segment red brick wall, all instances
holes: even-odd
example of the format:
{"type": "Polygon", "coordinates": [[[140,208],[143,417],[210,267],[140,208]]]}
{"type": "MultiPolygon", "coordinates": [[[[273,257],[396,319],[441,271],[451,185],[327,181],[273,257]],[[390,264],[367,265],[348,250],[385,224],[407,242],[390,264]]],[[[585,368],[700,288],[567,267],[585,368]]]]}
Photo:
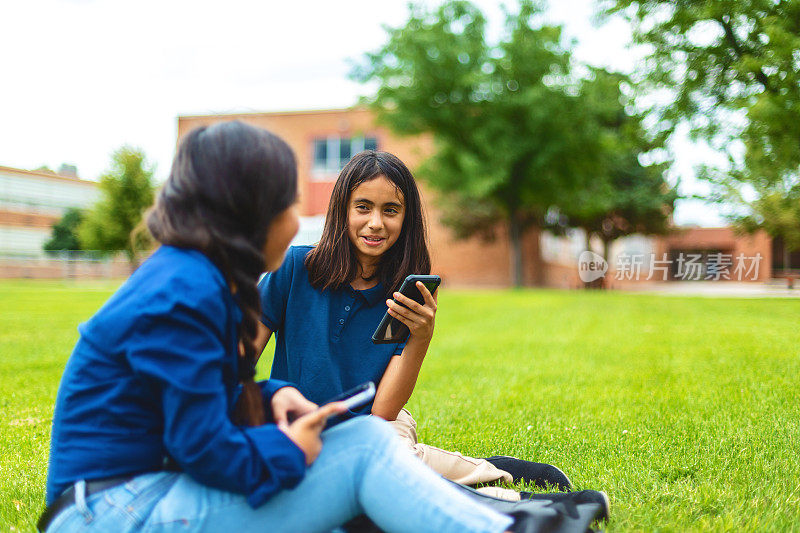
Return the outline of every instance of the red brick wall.
{"type": "Polygon", "coordinates": [[[39,228],[50,228],[59,220],[58,216],[35,213],[30,213],[11,211],[0,209],[0,226],[30,227],[39,228]]]}
{"type": "MultiPolygon", "coordinates": [[[[412,172],[432,149],[432,139],[429,135],[410,138],[398,138],[385,128],[374,125],[372,112],[362,109],[330,111],[179,117],[178,124],[179,139],[193,128],[219,121],[238,119],[270,130],[284,138],[294,150],[297,156],[301,196],[301,212],[305,215],[325,214],[333,182],[314,181],[311,176],[313,138],[334,134],[352,136],[359,134],[371,134],[377,136],[379,149],[393,153],[406,163],[412,172]]],[[[499,227],[496,239],[490,243],[478,238],[457,241],[450,230],[441,224],[435,202],[436,194],[421,184],[423,202],[428,224],[434,273],[441,275],[445,284],[471,286],[509,286],[512,282],[509,243],[504,229],[499,227]]],[[[530,284],[536,279],[537,268],[529,259],[538,244],[536,236],[532,234],[526,237],[525,244],[527,266],[524,279],[530,284]]]]}

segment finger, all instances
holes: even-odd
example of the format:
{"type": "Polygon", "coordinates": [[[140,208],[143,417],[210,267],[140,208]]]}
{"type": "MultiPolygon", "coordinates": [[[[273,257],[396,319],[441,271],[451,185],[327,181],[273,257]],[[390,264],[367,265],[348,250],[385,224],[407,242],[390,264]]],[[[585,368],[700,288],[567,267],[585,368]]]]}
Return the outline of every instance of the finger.
{"type": "MultiPolygon", "coordinates": [[[[386,311],[390,314],[389,315],[395,318],[407,326],[411,327],[413,325],[420,324],[424,324],[426,320],[431,320],[425,315],[421,315],[404,308],[391,308],[386,311]]],[[[431,313],[433,312],[429,311],[427,312],[431,313]]]]}
{"type": "Polygon", "coordinates": [[[424,299],[426,306],[435,309],[436,305],[436,301],[427,288],[423,282],[417,282],[417,286],[424,299]]]}
{"type": "Polygon", "coordinates": [[[422,306],[418,306],[418,309],[409,309],[394,302],[390,307],[390,308],[416,323],[424,323],[433,319],[435,315],[435,307],[422,306]]]}
{"type": "Polygon", "coordinates": [[[275,422],[279,427],[281,424],[288,424],[288,415],[287,410],[281,407],[277,408],[273,405],[273,415],[275,422]]]}
{"type": "Polygon", "coordinates": [[[423,306],[414,300],[398,292],[394,292],[393,296],[396,301],[402,303],[407,307],[417,312],[422,312],[423,306]]]}
{"type": "Polygon", "coordinates": [[[316,412],[324,418],[335,415],[343,413],[347,411],[347,405],[343,402],[331,402],[320,407],[316,412]]]}
{"type": "Polygon", "coordinates": [[[425,310],[424,308],[421,308],[420,312],[404,307],[395,302],[388,300],[387,305],[390,311],[393,311],[399,315],[403,316],[410,320],[416,321],[424,316],[425,310]]]}
{"type": "Polygon", "coordinates": [[[314,427],[320,425],[324,425],[328,417],[343,413],[347,411],[345,404],[341,402],[333,402],[323,406],[316,410],[298,419],[295,423],[299,423],[301,422],[309,427],[314,427]]]}
{"type": "Polygon", "coordinates": [[[317,404],[310,402],[306,402],[297,405],[292,409],[292,413],[297,417],[303,416],[314,411],[318,408],[317,404]]]}
{"type": "Polygon", "coordinates": [[[391,309],[387,311],[391,316],[405,325],[410,329],[416,326],[416,323],[412,321],[401,315],[395,313],[391,309]]]}

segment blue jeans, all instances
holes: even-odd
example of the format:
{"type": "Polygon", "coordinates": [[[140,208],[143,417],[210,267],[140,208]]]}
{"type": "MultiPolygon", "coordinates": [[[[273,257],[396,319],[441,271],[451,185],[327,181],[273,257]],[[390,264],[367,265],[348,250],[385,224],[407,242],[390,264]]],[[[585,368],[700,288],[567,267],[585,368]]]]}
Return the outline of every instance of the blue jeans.
{"type": "Polygon", "coordinates": [[[388,532],[504,532],[512,522],[510,518],[477,504],[436,474],[405,449],[389,425],[372,417],[359,417],[323,432],[323,448],[318,458],[308,469],[302,482],[293,489],[281,491],[258,509],[251,508],[242,495],[222,491],[199,484],[186,474],[163,472],[140,475],[122,485],[85,497],[83,481],[76,483],[76,503],[60,513],[49,526],[48,532],[94,531],[195,532],[203,531],[237,533],[251,527],[252,531],[291,532],[327,532],[364,512],[382,529],[388,532]]]}

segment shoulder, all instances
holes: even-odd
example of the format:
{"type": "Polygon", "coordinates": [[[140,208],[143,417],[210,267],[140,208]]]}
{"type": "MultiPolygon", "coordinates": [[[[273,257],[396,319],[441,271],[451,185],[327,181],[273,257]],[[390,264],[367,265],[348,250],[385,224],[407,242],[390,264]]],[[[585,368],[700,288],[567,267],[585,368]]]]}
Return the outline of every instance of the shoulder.
{"type": "Polygon", "coordinates": [[[224,277],[214,264],[204,255],[198,251],[166,246],[162,246],[137,269],[134,273],[89,321],[82,326],[81,331],[84,335],[109,342],[118,341],[144,320],[152,320],[177,314],[187,314],[205,322],[225,321],[229,307],[227,300],[232,298],[224,277]]]}
{"type": "Polygon", "coordinates": [[[285,276],[294,278],[300,276],[307,276],[307,270],[305,264],[306,258],[313,248],[312,246],[302,245],[304,246],[293,246],[288,249],[283,263],[279,269],[283,274],[285,276]]]}
{"type": "Polygon", "coordinates": [[[219,299],[220,295],[230,291],[222,272],[200,251],[169,246],[162,246],[134,274],[129,281],[141,291],[142,295],[150,298],[157,297],[166,297],[173,300],[178,300],[188,297],[190,302],[209,298],[219,299]]]}
{"type": "Polygon", "coordinates": [[[291,246],[287,252],[287,259],[290,259],[295,262],[304,263],[306,257],[314,248],[313,246],[305,245],[300,246],[291,246]]]}

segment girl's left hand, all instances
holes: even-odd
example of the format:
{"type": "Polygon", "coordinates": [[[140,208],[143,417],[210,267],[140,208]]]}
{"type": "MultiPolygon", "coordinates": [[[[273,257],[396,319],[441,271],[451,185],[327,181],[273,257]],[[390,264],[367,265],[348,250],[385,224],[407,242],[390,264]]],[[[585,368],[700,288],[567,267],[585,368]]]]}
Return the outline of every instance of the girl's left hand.
{"type": "Polygon", "coordinates": [[[271,399],[272,412],[275,423],[279,426],[283,427],[288,425],[290,415],[293,420],[313,411],[317,409],[317,404],[306,399],[299,390],[293,387],[283,387],[274,393],[271,399]]]}
{"type": "Polygon", "coordinates": [[[437,306],[438,288],[433,295],[425,286],[423,282],[418,281],[416,285],[423,297],[426,304],[422,305],[398,292],[393,293],[394,300],[387,300],[388,311],[391,316],[399,320],[408,327],[413,338],[429,341],[433,336],[435,317],[437,306]]]}

